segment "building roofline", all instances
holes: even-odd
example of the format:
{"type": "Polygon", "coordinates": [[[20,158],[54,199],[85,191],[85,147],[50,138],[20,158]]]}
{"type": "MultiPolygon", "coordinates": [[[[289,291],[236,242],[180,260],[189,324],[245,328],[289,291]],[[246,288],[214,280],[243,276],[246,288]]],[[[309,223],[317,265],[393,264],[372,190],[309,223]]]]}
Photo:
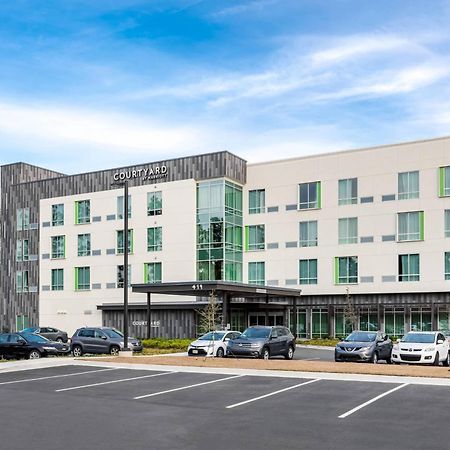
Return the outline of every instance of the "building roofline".
{"type": "Polygon", "coordinates": [[[347,154],[374,150],[379,149],[415,144],[423,143],[446,140],[450,140],[450,135],[433,138],[417,140],[400,142],[401,143],[385,144],[375,146],[355,148],[354,149],[340,150],[296,157],[287,158],[281,159],[276,159],[268,161],[253,163],[248,163],[247,167],[261,166],[262,165],[283,163],[285,162],[302,160],[316,158],[326,157],[334,155],[347,154]]]}
{"type": "MultiPolygon", "coordinates": [[[[0,168],[12,166],[17,165],[25,165],[30,167],[34,167],[39,169],[47,171],[52,172],[56,175],[54,178],[58,178],[62,176],[66,176],[64,173],[55,171],[55,170],[45,167],[40,166],[38,165],[25,162],[21,161],[17,161],[17,162],[0,165],[0,168]]],[[[35,180],[38,181],[43,181],[41,180],[35,180]]]]}

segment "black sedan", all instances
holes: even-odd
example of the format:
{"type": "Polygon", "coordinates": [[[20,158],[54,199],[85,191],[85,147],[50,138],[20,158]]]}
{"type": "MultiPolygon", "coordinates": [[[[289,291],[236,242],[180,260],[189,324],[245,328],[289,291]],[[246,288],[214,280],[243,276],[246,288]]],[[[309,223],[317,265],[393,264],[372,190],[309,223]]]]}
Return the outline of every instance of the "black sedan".
{"type": "Polygon", "coordinates": [[[50,341],[42,336],[31,333],[22,333],[14,333],[0,334],[0,358],[10,359],[14,358],[18,359],[22,358],[31,359],[35,359],[52,355],[65,354],[69,353],[70,349],[68,344],[50,341]]]}
{"type": "Polygon", "coordinates": [[[67,332],[51,327],[31,327],[23,330],[19,333],[29,333],[38,334],[52,341],[68,343],[68,336],[67,332]]]}

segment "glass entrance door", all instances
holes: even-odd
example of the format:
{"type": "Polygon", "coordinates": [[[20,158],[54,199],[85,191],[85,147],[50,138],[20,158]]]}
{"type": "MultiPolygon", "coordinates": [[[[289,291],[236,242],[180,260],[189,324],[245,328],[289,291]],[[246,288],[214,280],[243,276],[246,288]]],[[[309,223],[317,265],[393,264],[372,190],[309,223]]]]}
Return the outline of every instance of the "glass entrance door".
{"type": "Polygon", "coordinates": [[[263,325],[274,326],[284,326],[284,314],[282,311],[278,311],[274,312],[272,311],[268,313],[267,322],[266,324],[266,312],[250,312],[248,316],[248,320],[249,326],[260,325],[265,326],[263,325]]]}

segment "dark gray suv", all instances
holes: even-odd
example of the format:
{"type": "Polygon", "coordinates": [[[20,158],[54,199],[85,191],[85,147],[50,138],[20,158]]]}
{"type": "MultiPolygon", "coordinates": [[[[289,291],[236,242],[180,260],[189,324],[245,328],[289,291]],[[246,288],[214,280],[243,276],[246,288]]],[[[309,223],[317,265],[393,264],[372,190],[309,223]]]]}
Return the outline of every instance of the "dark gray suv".
{"type": "MultiPolygon", "coordinates": [[[[96,354],[108,353],[112,355],[118,355],[119,351],[124,350],[124,337],[122,333],[114,328],[104,327],[86,327],[76,330],[71,339],[71,351],[74,356],[81,356],[85,353],[98,353],[96,354]]],[[[129,348],[136,352],[142,351],[142,344],[138,339],[132,338],[128,338],[128,348],[129,348]]]]}
{"type": "Polygon", "coordinates": [[[245,330],[239,338],[229,341],[227,348],[227,356],[250,356],[267,359],[273,356],[283,356],[287,359],[292,359],[295,351],[295,339],[288,328],[280,326],[251,326],[245,330]]]}

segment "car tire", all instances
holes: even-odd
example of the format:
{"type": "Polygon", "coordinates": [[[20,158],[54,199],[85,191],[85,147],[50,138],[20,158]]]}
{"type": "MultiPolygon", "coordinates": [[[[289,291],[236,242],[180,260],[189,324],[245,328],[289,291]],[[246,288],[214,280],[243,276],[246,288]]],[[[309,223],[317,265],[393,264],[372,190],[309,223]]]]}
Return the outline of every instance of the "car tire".
{"type": "Polygon", "coordinates": [[[439,360],[439,353],[437,350],[435,357],[434,362],[433,360],[433,365],[435,366],[439,366],[440,361],[439,360]]]}
{"type": "Polygon", "coordinates": [[[292,360],[294,355],[294,348],[291,346],[289,346],[288,350],[285,356],[285,359],[290,360],[292,360]]]}
{"type": "Polygon", "coordinates": [[[74,357],[79,357],[83,355],[83,351],[81,346],[77,345],[74,345],[72,349],[72,353],[74,357]]]}
{"type": "Polygon", "coordinates": [[[28,359],[37,359],[41,358],[41,353],[37,350],[31,350],[28,355],[28,359]]]}
{"type": "Polygon", "coordinates": [[[371,361],[373,364],[377,364],[378,362],[378,353],[376,352],[375,351],[372,357],[371,361]]]}
{"type": "Polygon", "coordinates": [[[225,350],[221,347],[219,347],[216,353],[216,356],[222,358],[225,356],[224,351],[225,350]]]}
{"type": "Polygon", "coordinates": [[[386,363],[388,364],[392,364],[393,362],[391,358],[392,357],[388,357],[387,359],[386,357],[386,363]]]}
{"type": "Polygon", "coordinates": [[[61,343],[63,343],[63,339],[60,337],[59,336],[56,340],[56,342],[61,343]]]}
{"type": "Polygon", "coordinates": [[[447,357],[443,362],[443,364],[445,367],[449,367],[450,365],[450,352],[449,354],[448,352],[447,357]]]}
{"type": "Polygon", "coordinates": [[[110,354],[113,356],[118,356],[120,351],[120,348],[118,346],[114,345],[112,346],[111,346],[110,350],[110,354]]]}
{"type": "Polygon", "coordinates": [[[270,359],[270,351],[268,347],[264,347],[262,350],[260,358],[266,360],[270,359]]]}

